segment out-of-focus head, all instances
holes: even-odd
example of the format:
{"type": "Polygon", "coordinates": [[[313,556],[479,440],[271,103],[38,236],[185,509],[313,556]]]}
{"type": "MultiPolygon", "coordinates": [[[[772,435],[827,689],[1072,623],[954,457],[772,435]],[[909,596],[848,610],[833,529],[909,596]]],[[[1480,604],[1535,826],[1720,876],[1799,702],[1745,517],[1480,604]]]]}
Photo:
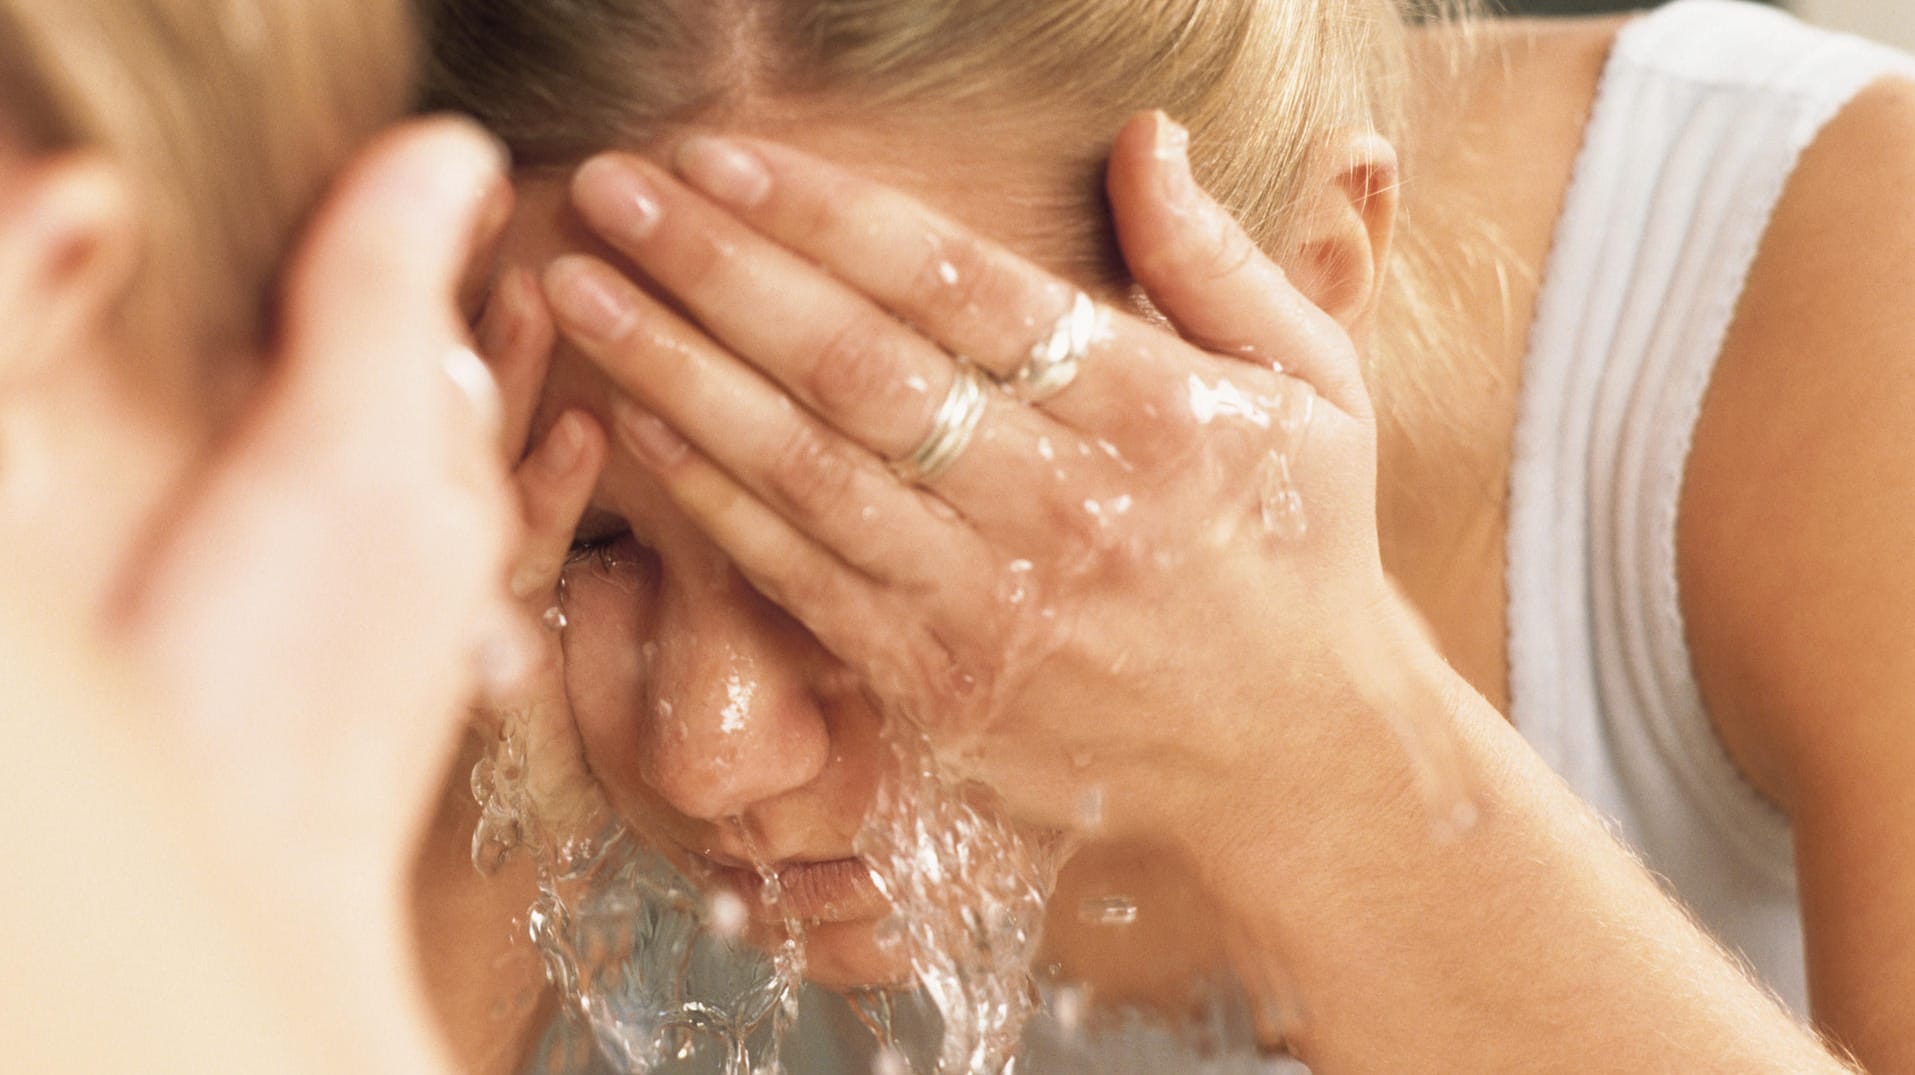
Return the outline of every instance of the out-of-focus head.
{"type": "Polygon", "coordinates": [[[258,374],[260,346],[272,333],[271,290],[280,261],[323,186],[359,143],[404,113],[416,86],[417,33],[406,0],[0,0],[0,537],[17,565],[31,565],[64,600],[86,603],[103,593],[107,565],[122,562],[150,509],[258,374]]]}
{"type": "MultiPolygon", "coordinates": [[[[295,229],[329,176],[371,131],[399,116],[411,99],[417,68],[413,11],[401,0],[295,3],[276,0],[6,0],[0,3],[0,142],[12,171],[58,183],[58,164],[83,159],[106,167],[112,190],[84,231],[121,229],[130,258],[114,308],[148,354],[226,354],[254,348],[267,330],[269,283],[295,229]]],[[[204,371],[169,370],[174,378],[204,371]]]]}

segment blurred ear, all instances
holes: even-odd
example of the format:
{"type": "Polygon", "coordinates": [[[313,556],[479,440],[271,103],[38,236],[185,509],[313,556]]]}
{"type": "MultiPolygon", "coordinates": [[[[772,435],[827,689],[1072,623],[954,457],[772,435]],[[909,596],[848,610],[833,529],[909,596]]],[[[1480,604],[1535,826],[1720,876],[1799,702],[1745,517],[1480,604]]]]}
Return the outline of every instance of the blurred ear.
{"type": "Polygon", "coordinates": [[[138,236],[129,191],[119,170],[99,153],[78,151],[28,159],[0,157],[0,393],[49,371],[47,365],[91,346],[114,328],[113,320],[137,264],[138,236]]]}
{"type": "Polygon", "coordinates": [[[1370,131],[1349,132],[1328,150],[1329,165],[1313,192],[1315,205],[1285,267],[1297,288],[1359,340],[1365,338],[1378,303],[1398,210],[1399,171],[1396,153],[1389,141],[1370,131]]]}

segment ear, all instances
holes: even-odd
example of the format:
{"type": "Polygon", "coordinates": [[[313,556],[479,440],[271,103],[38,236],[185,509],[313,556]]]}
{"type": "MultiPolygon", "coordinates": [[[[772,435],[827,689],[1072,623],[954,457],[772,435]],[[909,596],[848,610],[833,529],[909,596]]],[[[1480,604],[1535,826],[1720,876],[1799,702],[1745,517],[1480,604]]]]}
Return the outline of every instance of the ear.
{"type": "Polygon", "coordinates": [[[1399,173],[1396,152],[1387,140],[1370,131],[1347,132],[1325,155],[1329,165],[1310,195],[1314,203],[1305,228],[1286,267],[1298,289],[1360,340],[1367,336],[1380,296],[1398,210],[1399,173]]]}
{"type": "Polygon", "coordinates": [[[136,268],[139,239],[129,190],[119,169],[99,153],[79,151],[29,159],[0,157],[0,401],[14,387],[49,371],[49,364],[66,359],[118,327],[112,322],[136,268]]]}

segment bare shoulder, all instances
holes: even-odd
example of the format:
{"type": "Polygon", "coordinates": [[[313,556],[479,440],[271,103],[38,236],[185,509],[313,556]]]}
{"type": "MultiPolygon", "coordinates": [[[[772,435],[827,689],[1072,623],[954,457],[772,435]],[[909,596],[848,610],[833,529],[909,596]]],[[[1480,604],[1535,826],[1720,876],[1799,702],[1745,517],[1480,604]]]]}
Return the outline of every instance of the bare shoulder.
{"type": "MultiPolygon", "coordinates": [[[[1811,781],[1879,755],[1887,705],[1915,717],[1915,506],[1915,225],[1915,83],[1888,80],[1865,91],[1834,120],[1804,156],[1766,234],[1698,423],[1681,510],[1679,565],[1697,675],[1720,730],[1739,762],[1765,792],[1788,806],[1811,781]]],[[[1900,745],[1915,761],[1915,737],[1900,745]]]]}
{"type": "Polygon", "coordinates": [[[1838,116],[1805,155],[1772,221],[1705,401],[1680,509],[1679,570],[1695,671],[1717,728],[1743,771],[1791,814],[1816,1021],[1876,1071],[1915,1066],[1915,1017],[1905,1003],[1915,961],[1915,743],[1915,297],[1915,83],[1897,81],[1870,87],[1838,116]]]}

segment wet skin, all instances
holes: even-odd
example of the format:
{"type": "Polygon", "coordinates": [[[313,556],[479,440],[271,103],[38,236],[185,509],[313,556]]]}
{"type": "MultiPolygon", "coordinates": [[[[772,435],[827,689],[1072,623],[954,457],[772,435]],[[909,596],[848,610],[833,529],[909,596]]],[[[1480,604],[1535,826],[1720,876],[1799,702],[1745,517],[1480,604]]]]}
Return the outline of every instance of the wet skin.
{"type": "MultiPolygon", "coordinates": [[[[615,448],[578,533],[579,555],[566,574],[567,629],[564,638],[567,690],[588,766],[617,812],[696,877],[755,895],[754,860],[776,864],[791,912],[807,921],[808,975],[822,983],[844,988],[898,980],[904,967],[879,950],[873,934],[889,908],[854,862],[853,844],[880,780],[895,761],[880,740],[882,717],[858,679],[783,609],[760,594],[627,450],[615,448]]],[[[1180,868],[1145,847],[1088,847],[1064,878],[1047,933],[1050,961],[1101,981],[1100,995],[1183,1002],[1192,978],[1218,966],[1222,950],[1180,868]],[[1117,892],[1137,898],[1143,924],[1117,930],[1082,926],[1074,913],[1079,900],[1117,892]]],[[[1038,177],[1008,177],[1009,165],[950,141],[928,148],[917,135],[786,127],[777,136],[911,195],[958,221],[982,229],[1060,273],[1094,263],[1109,240],[1102,230],[1086,226],[1077,242],[1059,242],[1055,217],[1022,200],[1007,214],[1003,191],[1038,177]]],[[[562,253],[588,252],[628,272],[632,266],[591,233],[571,205],[567,177],[525,181],[506,259],[536,272],[562,253]]],[[[540,408],[540,427],[570,407],[584,407],[608,420],[615,390],[598,368],[562,339],[540,408]]],[[[1125,290],[1084,280],[1100,302],[1131,306],[1125,290]]],[[[650,149],[653,159],[669,159],[672,145],[650,149]]]]}

